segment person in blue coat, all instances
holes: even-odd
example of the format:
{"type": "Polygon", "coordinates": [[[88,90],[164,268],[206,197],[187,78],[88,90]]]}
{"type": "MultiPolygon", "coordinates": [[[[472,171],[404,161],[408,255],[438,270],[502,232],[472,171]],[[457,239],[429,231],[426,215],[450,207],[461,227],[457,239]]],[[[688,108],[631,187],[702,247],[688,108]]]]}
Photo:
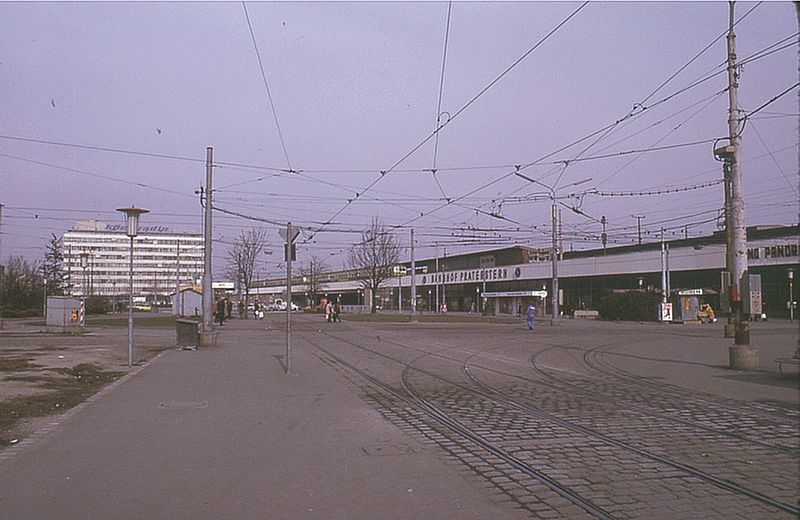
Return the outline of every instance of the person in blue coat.
{"type": "Polygon", "coordinates": [[[526,313],[526,322],[529,329],[532,330],[535,324],[536,310],[536,306],[532,303],[530,303],[527,308],[526,313]]]}

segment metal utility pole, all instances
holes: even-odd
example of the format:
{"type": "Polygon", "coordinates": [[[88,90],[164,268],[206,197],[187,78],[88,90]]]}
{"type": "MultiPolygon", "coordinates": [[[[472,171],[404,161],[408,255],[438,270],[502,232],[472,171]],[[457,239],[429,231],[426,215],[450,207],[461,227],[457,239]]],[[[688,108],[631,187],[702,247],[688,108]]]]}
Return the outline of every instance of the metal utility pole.
{"type": "Polygon", "coordinates": [[[440,272],[439,267],[439,263],[438,246],[437,248],[437,253],[435,265],[436,277],[436,285],[435,283],[436,295],[435,301],[436,307],[436,313],[438,314],[441,308],[440,305],[439,292],[440,294],[439,281],[440,272]]]}
{"type": "Polygon", "coordinates": [[[415,282],[416,274],[416,269],[414,253],[415,247],[414,230],[412,227],[411,232],[411,303],[411,321],[417,321],[416,306],[416,280],[415,282]]]}
{"type": "Polygon", "coordinates": [[[180,239],[176,239],[176,278],[175,282],[176,292],[176,298],[180,292],[180,239]]]}
{"type": "MultiPolygon", "coordinates": [[[[555,190],[555,186],[549,186],[541,182],[516,171],[515,175],[529,182],[537,184],[547,189],[550,195],[551,203],[552,245],[551,255],[552,269],[552,278],[551,282],[552,294],[552,311],[550,324],[554,325],[556,319],[560,317],[559,302],[558,263],[558,230],[559,226],[558,221],[558,211],[555,190]]],[[[575,182],[569,185],[572,186],[582,184],[591,180],[591,178],[575,182]]]]}
{"type": "Polygon", "coordinates": [[[795,305],[793,293],[793,282],[794,274],[795,270],[790,268],[788,271],[788,278],[789,298],[789,302],[790,322],[794,322],[794,305],[795,305]]]}
{"type": "Polygon", "coordinates": [[[665,304],[668,302],[667,289],[666,258],[666,251],[664,237],[664,228],[661,228],[661,275],[662,281],[661,285],[662,291],[662,303],[665,304]]]}
{"type": "MultiPolygon", "coordinates": [[[[3,211],[4,205],[0,202],[0,281],[2,280],[2,276],[4,276],[4,268],[2,262],[2,238],[3,234],[2,227],[3,215],[3,211]]],[[[0,330],[4,330],[3,304],[5,302],[0,298],[0,330]]]]}
{"type": "Polygon", "coordinates": [[[729,30],[727,38],[727,58],[729,105],[728,121],[729,131],[729,151],[728,155],[730,162],[731,214],[731,240],[729,244],[732,259],[731,274],[731,292],[735,328],[734,339],[734,346],[729,349],[730,368],[754,370],[758,368],[758,348],[750,345],[749,317],[744,316],[743,310],[744,296],[741,292],[743,277],[748,275],[746,228],[744,210],[742,173],[741,168],[741,129],[738,104],[738,80],[739,74],[736,62],[734,23],[734,1],[729,1],[729,30]]]}
{"type": "Polygon", "coordinates": [[[636,219],[637,221],[637,229],[638,245],[642,245],[641,228],[641,220],[645,218],[645,216],[643,215],[631,215],[631,217],[636,219]]]}
{"type": "MultiPolygon", "coordinates": [[[[447,308],[446,287],[446,283],[443,283],[442,288],[442,302],[443,308],[447,308]]],[[[447,251],[445,247],[443,250],[443,258],[446,262],[447,256],[447,251]]],[[[442,270],[446,269],[446,264],[442,263],[442,270]]]]}
{"type": "Polygon", "coordinates": [[[293,234],[291,222],[288,221],[286,231],[286,259],[287,275],[286,288],[287,292],[286,297],[286,364],[286,375],[291,371],[291,328],[292,278],[292,256],[293,234]]]}
{"type": "Polygon", "coordinates": [[[294,243],[300,232],[299,229],[293,229],[291,222],[287,222],[287,226],[285,230],[279,230],[279,233],[285,241],[284,250],[284,257],[286,264],[287,273],[286,288],[286,359],[285,369],[287,375],[291,371],[291,324],[292,302],[292,261],[295,260],[295,247],[294,243]]]}
{"type": "Polygon", "coordinates": [[[665,260],[666,282],[666,290],[668,298],[671,293],[671,288],[670,261],[670,247],[668,241],[665,244],[665,260]]]}
{"type": "Polygon", "coordinates": [[[731,274],[733,267],[732,231],[733,227],[732,220],[732,209],[731,202],[732,198],[731,187],[731,172],[730,157],[726,155],[723,156],[724,215],[724,219],[726,246],[725,269],[722,275],[721,285],[724,289],[725,298],[721,303],[721,309],[727,316],[727,322],[724,327],[724,337],[729,338],[733,338],[735,334],[734,312],[731,304],[732,300],[731,295],[731,274]]]}
{"type": "Polygon", "coordinates": [[[551,326],[559,316],[559,294],[558,271],[558,250],[557,246],[558,214],[555,195],[555,191],[551,189],[551,193],[552,233],[552,292],[552,305],[551,326]]]}
{"type": "Polygon", "coordinates": [[[605,216],[601,217],[602,230],[601,239],[603,249],[603,253],[605,256],[606,252],[607,238],[606,228],[607,220],[605,216]]]}
{"type": "Polygon", "coordinates": [[[206,168],[205,202],[204,223],[204,270],[202,284],[202,307],[203,315],[202,328],[203,332],[209,332],[213,331],[212,314],[213,297],[212,280],[212,181],[213,159],[213,147],[207,147],[206,168]]]}

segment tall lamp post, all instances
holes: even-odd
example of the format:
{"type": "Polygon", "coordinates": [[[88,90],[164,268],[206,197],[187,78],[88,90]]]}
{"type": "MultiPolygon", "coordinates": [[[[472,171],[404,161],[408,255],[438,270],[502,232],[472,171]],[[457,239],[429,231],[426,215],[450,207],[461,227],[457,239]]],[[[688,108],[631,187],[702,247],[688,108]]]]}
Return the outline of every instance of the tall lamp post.
{"type": "MultiPolygon", "coordinates": [[[[558,260],[558,213],[556,191],[556,185],[551,186],[520,173],[518,166],[515,176],[527,181],[543,187],[548,190],[549,196],[551,203],[552,247],[551,251],[552,273],[551,283],[552,293],[552,311],[550,323],[552,325],[560,318],[559,301],[558,260]]],[[[588,178],[563,186],[561,188],[582,184],[593,180],[588,178]]]]}
{"type": "Polygon", "coordinates": [[[790,268],[788,271],[789,298],[789,305],[790,321],[793,322],[794,320],[794,309],[795,303],[793,293],[793,280],[795,269],[790,268]]]}
{"type": "Polygon", "coordinates": [[[88,293],[88,283],[87,272],[89,253],[84,251],[79,254],[80,260],[80,266],[83,271],[83,291],[82,289],[83,296],[84,301],[88,293]]]}
{"type": "Polygon", "coordinates": [[[133,297],[134,293],[133,276],[133,265],[134,239],[138,234],[139,216],[150,211],[132,206],[121,208],[117,208],[117,211],[124,213],[126,217],[127,223],[126,233],[130,240],[129,279],[129,294],[128,317],[128,367],[131,368],[133,364],[133,297]]]}

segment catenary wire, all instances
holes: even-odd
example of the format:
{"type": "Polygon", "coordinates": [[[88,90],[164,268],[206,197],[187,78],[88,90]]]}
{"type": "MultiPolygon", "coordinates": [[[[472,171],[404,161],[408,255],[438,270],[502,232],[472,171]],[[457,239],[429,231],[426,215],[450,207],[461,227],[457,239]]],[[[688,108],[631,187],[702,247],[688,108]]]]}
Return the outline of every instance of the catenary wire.
{"type": "Polygon", "coordinates": [[[283,152],[289,170],[292,170],[292,167],[287,150],[283,134],[281,129],[277,112],[275,108],[273,97],[270,90],[264,67],[255,36],[247,8],[246,2],[242,1],[242,5],[254,49],[257,57],[260,73],[272,113],[283,152]]]}

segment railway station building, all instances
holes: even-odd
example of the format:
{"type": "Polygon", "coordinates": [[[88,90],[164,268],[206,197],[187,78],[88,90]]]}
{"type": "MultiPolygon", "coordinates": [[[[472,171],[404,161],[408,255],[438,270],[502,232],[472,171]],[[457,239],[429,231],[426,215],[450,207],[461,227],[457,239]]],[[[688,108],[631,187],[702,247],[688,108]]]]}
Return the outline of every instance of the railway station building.
{"type": "MultiPolygon", "coordinates": [[[[437,312],[445,304],[449,312],[475,312],[497,315],[517,315],[532,301],[545,313],[549,313],[552,266],[549,251],[520,246],[506,248],[416,260],[416,291],[418,312],[437,312]]],[[[578,310],[591,310],[596,299],[610,291],[661,291],[662,269],[661,242],[564,252],[559,255],[558,267],[561,311],[566,315],[578,310]]],[[[770,317],[788,317],[790,274],[800,263],[800,226],[760,226],[747,229],[749,274],[760,274],[763,312],[770,317]]],[[[665,241],[667,269],[671,294],[676,297],[680,292],[704,294],[714,308],[720,309],[719,295],[726,258],[725,234],[720,232],[706,236],[665,241]]],[[[324,275],[317,297],[340,301],[345,305],[370,307],[369,292],[363,291],[353,272],[341,271],[324,275]]],[[[378,307],[383,310],[409,311],[411,302],[411,264],[406,262],[396,266],[397,275],[385,281],[378,293],[378,307]]],[[[262,300],[284,296],[286,279],[260,280],[251,287],[251,293],[262,300]]],[[[299,276],[293,283],[293,300],[300,305],[308,300],[308,288],[299,276]]],[[[798,284],[794,283],[794,301],[798,300],[798,284]]]]}

